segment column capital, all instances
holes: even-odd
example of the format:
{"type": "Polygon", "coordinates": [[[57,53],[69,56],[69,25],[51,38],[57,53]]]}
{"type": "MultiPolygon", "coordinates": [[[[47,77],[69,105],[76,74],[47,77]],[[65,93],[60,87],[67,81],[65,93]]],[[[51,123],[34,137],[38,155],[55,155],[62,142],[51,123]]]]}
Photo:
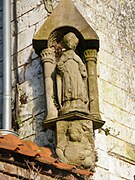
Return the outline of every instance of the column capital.
{"type": "Polygon", "coordinates": [[[97,50],[95,49],[88,49],[84,51],[84,55],[86,62],[91,61],[95,61],[96,63],[97,59],[97,50]]]}
{"type": "Polygon", "coordinates": [[[52,48],[45,48],[47,49],[43,49],[40,54],[42,63],[46,62],[55,63],[55,50],[52,48]]]}

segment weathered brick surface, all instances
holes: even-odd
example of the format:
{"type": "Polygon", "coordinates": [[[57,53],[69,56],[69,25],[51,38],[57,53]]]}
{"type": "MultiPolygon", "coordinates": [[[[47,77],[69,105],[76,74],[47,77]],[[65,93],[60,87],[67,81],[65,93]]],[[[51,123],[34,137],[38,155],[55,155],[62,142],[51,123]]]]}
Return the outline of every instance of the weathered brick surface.
{"type": "MultiPolygon", "coordinates": [[[[135,106],[135,70],[133,65],[135,61],[134,58],[135,38],[134,31],[135,27],[134,20],[134,0],[112,0],[73,0],[75,5],[86,20],[98,34],[100,41],[100,50],[98,54],[98,80],[99,94],[100,110],[102,118],[106,122],[100,134],[97,130],[95,136],[96,150],[97,148],[99,159],[97,166],[95,176],[95,180],[103,179],[116,180],[133,179],[133,166],[131,162],[134,159],[133,154],[135,142],[134,138],[135,134],[134,108],[135,106]],[[106,136],[104,130],[109,128],[110,130],[108,136],[106,136]]],[[[57,0],[53,0],[52,6],[44,6],[43,1],[37,0],[21,0],[16,2],[16,14],[13,15],[15,6],[14,1],[11,1],[12,13],[12,60],[18,63],[18,76],[19,80],[18,84],[19,96],[19,100],[24,94],[27,98],[27,104],[19,102],[19,110],[20,138],[35,140],[39,145],[45,145],[50,143],[54,137],[54,132],[49,130],[45,132],[42,129],[41,123],[44,118],[44,87],[42,65],[39,60],[32,47],[32,40],[33,36],[41,26],[49,14],[46,9],[53,9],[59,1],[57,0]],[[18,43],[16,47],[16,42],[18,43]]],[[[2,34],[2,5],[0,0],[0,114],[2,114],[2,34]]],[[[16,80],[15,71],[13,71],[12,76],[13,88],[16,84],[16,80]]],[[[16,67],[14,62],[11,68],[15,70],[16,67]]],[[[15,98],[14,92],[12,98],[13,102],[15,98]]]]}
{"type": "Polygon", "coordinates": [[[48,180],[50,180],[54,179],[50,177],[45,175],[40,174],[40,171],[37,170],[37,172],[34,172],[32,169],[28,168],[27,170],[16,165],[9,164],[4,162],[0,162],[0,179],[3,180],[14,180],[23,179],[38,180],[44,180],[42,179],[48,180]]]}

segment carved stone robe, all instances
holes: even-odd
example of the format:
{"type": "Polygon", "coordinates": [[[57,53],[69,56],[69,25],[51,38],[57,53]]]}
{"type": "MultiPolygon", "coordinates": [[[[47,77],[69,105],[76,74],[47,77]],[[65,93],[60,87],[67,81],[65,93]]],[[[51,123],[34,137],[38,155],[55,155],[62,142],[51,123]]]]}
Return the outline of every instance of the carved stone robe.
{"type": "MultiPolygon", "coordinates": [[[[66,50],[68,51],[64,52],[60,59],[58,63],[58,69],[62,78],[62,105],[67,101],[71,101],[75,100],[82,103],[82,104],[86,104],[88,101],[87,90],[86,85],[87,75],[86,68],[84,64],[80,58],[74,51],[75,50],[66,50]],[[81,101],[78,101],[79,100],[81,101]]],[[[81,107],[81,104],[80,105],[81,107]]]]}

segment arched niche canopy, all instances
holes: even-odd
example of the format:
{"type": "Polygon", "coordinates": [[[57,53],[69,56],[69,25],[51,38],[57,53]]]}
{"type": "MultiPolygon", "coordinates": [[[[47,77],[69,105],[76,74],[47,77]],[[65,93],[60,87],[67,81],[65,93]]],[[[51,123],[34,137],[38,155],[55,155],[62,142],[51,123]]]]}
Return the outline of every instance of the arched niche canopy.
{"type": "Polygon", "coordinates": [[[50,38],[50,36],[53,40],[52,36],[60,38],[60,34],[61,35],[61,39],[66,33],[70,32],[74,32],[76,34],[80,41],[83,46],[82,45],[80,49],[80,45],[78,46],[79,50],[94,49],[99,50],[99,39],[97,34],[96,33],[86,21],[74,5],[72,1],[70,0],[61,0],[60,2],[53,12],[47,19],[42,26],[35,35],[33,39],[33,46],[37,54],[40,54],[41,50],[42,50],[48,47],[48,41],[50,38]]]}

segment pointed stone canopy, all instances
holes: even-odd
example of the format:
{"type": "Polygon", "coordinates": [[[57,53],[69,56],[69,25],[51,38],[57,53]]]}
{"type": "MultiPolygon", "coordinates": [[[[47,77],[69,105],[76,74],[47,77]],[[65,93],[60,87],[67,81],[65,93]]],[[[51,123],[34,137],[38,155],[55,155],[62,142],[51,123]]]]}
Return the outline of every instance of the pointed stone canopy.
{"type": "Polygon", "coordinates": [[[95,32],[86,21],[74,5],[72,1],[73,0],[61,0],[57,7],[55,9],[42,26],[35,35],[33,39],[33,46],[38,55],[39,51],[47,47],[47,41],[51,33],[52,32],[57,29],[61,27],[71,27],[76,29],[80,32],[84,39],[87,47],[85,48],[99,49],[99,40],[98,36],[95,32]]]}

